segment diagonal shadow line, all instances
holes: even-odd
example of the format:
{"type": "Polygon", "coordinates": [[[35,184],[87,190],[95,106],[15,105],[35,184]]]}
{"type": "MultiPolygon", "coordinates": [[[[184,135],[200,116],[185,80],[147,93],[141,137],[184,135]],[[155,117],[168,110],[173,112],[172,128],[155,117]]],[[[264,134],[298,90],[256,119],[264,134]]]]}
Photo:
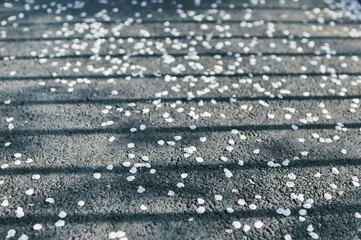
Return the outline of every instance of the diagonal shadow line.
{"type": "MultiPolygon", "coordinates": [[[[162,24],[165,22],[169,22],[170,24],[175,23],[185,23],[206,24],[208,23],[213,24],[220,23],[224,24],[231,23],[237,24],[242,22],[251,23],[262,21],[266,24],[268,23],[283,24],[299,24],[303,25],[310,24],[326,25],[331,23],[335,23],[337,25],[357,25],[361,24],[361,22],[356,20],[355,21],[349,20],[328,20],[321,23],[315,20],[307,20],[303,21],[299,20],[266,20],[262,19],[256,20],[241,20],[243,19],[235,20],[237,19],[231,20],[209,20],[199,21],[191,19],[183,19],[185,20],[174,19],[150,20],[146,19],[141,22],[136,22],[131,23],[136,25],[151,24],[162,24]]],[[[94,22],[98,23],[107,24],[115,24],[124,23],[127,19],[116,19],[118,20],[103,21],[105,20],[87,21],[68,21],[46,22],[18,22],[16,26],[32,26],[36,24],[39,25],[44,25],[51,26],[55,25],[72,24],[80,24],[85,23],[90,24],[94,22]]]]}
{"type": "MultiPolygon", "coordinates": [[[[210,57],[218,55],[222,57],[235,57],[234,54],[239,54],[242,56],[293,56],[297,57],[300,56],[325,56],[329,55],[334,56],[361,56],[361,52],[347,52],[325,53],[319,53],[311,52],[295,53],[297,52],[292,53],[288,52],[250,52],[246,53],[238,52],[232,52],[232,55],[230,55],[226,52],[208,52],[204,53],[197,53],[197,56],[201,56],[210,57]]],[[[90,58],[94,56],[99,57],[104,57],[109,56],[113,58],[118,58],[126,56],[129,57],[156,58],[155,57],[159,58],[165,55],[160,53],[152,54],[135,54],[129,53],[127,54],[96,54],[98,55],[90,54],[84,54],[78,55],[74,54],[68,55],[60,55],[32,56],[3,56],[0,60],[10,59],[11,61],[20,60],[45,59],[54,59],[85,58],[90,58]]],[[[170,53],[166,56],[179,57],[183,57],[190,55],[187,53],[170,53]]]]}
{"type": "Polygon", "coordinates": [[[139,78],[160,78],[163,76],[168,75],[181,78],[186,76],[201,77],[207,76],[208,77],[258,77],[267,76],[282,77],[287,76],[291,77],[308,76],[324,76],[339,75],[360,76],[361,72],[338,72],[332,73],[310,72],[299,73],[287,72],[282,72],[278,73],[274,72],[267,72],[265,73],[248,73],[238,74],[240,73],[229,74],[223,73],[219,74],[207,75],[200,73],[194,73],[196,74],[188,73],[181,74],[167,73],[153,74],[133,75],[129,74],[109,75],[69,75],[47,76],[18,76],[0,77],[0,81],[12,81],[35,80],[43,80],[66,79],[76,79],[80,78],[97,79],[122,78],[130,77],[139,78]]]}
{"type": "MultiPolygon", "coordinates": [[[[15,38],[0,38],[0,42],[15,42],[38,41],[45,41],[68,40],[93,40],[104,39],[106,40],[111,38],[114,39],[126,39],[130,38],[137,39],[167,39],[165,38],[174,39],[189,39],[189,36],[185,35],[175,36],[171,35],[167,36],[152,36],[148,37],[140,36],[128,35],[130,36],[115,36],[93,37],[81,36],[59,37],[51,37],[45,38],[41,37],[15,38]]],[[[238,35],[233,35],[228,37],[215,35],[210,38],[215,39],[251,39],[255,38],[260,39],[289,39],[291,36],[280,35],[272,36],[272,37],[265,35],[254,35],[250,36],[238,35]]],[[[344,36],[311,36],[307,37],[294,35],[296,36],[292,36],[292,39],[303,39],[305,38],[311,40],[355,40],[360,41],[360,39],[356,37],[344,36]]],[[[196,35],[197,36],[201,36],[206,39],[208,35],[196,35]]]]}
{"type": "MultiPolygon", "coordinates": [[[[129,169],[120,165],[114,165],[112,171],[107,170],[103,165],[89,167],[85,166],[61,166],[41,167],[37,166],[29,167],[24,167],[6,168],[0,170],[0,176],[10,176],[32,174],[36,173],[41,175],[64,174],[90,174],[97,172],[104,174],[129,174],[129,169]]],[[[227,162],[222,162],[218,163],[204,163],[182,164],[177,163],[167,164],[161,164],[159,163],[151,164],[151,167],[155,169],[159,172],[166,171],[166,172],[175,171],[183,172],[202,171],[218,171],[221,169],[226,168],[239,171],[245,171],[263,169],[271,170],[279,168],[273,168],[266,166],[266,162],[263,166],[257,162],[246,162],[243,166],[239,166],[237,163],[227,162]]],[[[361,158],[345,158],[341,159],[310,159],[292,160],[289,165],[280,167],[282,169],[305,168],[327,167],[332,166],[357,166],[361,165],[361,158]]]]}
{"type": "MultiPolygon", "coordinates": [[[[187,102],[197,102],[201,101],[205,102],[209,102],[213,100],[220,102],[230,102],[231,97],[200,97],[192,98],[181,97],[177,98],[137,98],[115,99],[89,99],[91,98],[83,99],[64,99],[42,100],[32,100],[16,101],[12,101],[11,106],[34,105],[41,105],[64,104],[110,104],[133,103],[151,103],[155,101],[161,100],[161,102],[174,102],[178,101],[187,102]]],[[[250,96],[238,97],[232,97],[232,99],[236,99],[238,101],[257,101],[261,100],[266,101],[302,101],[323,100],[327,100],[331,101],[336,100],[345,100],[352,99],[361,98],[361,94],[356,95],[348,95],[344,96],[334,95],[325,96],[327,95],[303,96],[288,96],[276,97],[272,98],[267,96],[258,96],[254,97],[250,96]]]]}
{"type": "MultiPolygon", "coordinates": [[[[214,211],[210,212],[209,210],[200,215],[196,211],[190,212],[191,211],[175,212],[164,212],[146,213],[142,212],[136,213],[119,212],[101,213],[92,213],[88,214],[80,213],[68,213],[67,217],[64,220],[70,223],[88,222],[99,223],[112,221],[119,222],[143,222],[150,221],[154,222],[156,221],[160,222],[167,221],[183,221],[191,217],[197,218],[201,221],[213,221],[231,218],[249,219],[262,217],[273,218],[285,218],[277,214],[275,209],[269,208],[265,209],[247,210],[235,210],[232,214],[228,214],[224,211],[214,211]]],[[[31,223],[40,222],[44,223],[55,222],[60,219],[57,214],[47,213],[49,214],[27,214],[20,219],[14,216],[0,216],[0,223],[4,225],[9,225],[23,223],[31,223]]],[[[334,204],[314,205],[311,209],[307,210],[311,213],[317,213],[321,215],[335,215],[333,214],[343,215],[352,213],[361,207],[361,204],[353,203],[355,204],[334,204]]],[[[302,207],[295,207],[291,208],[291,216],[298,216],[298,212],[302,207]]]]}
{"type": "MultiPolygon", "coordinates": [[[[285,11],[283,10],[298,11],[303,11],[303,12],[307,10],[309,11],[313,9],[315,8],[306,8],[306,9],[302,7],[293,7],[287,6],[289,7],[273,6],[268,6],[270,7],[262,6],[256,6],[248,5],[247,7],[241,6],[236,6],[233,8],[229,8],[229,6],[224,6],[220,5],[222,6],[216,6],[218,7],[214,9],[220,10],[245,10],[249,9],[254,10],[268,10],[272,11],[272,10],[276,11],[280,10],[285,11]]],[[[206,5],[201,6],[191,5],[183,5],[183,10],[208,10],[213,9],[211,5],[205,6],[206,5]]],[[[320,7],[321,11],[329,8],[325,7],[327,6],[323,7],[320,7]]],[[[169,5],[167,6],[174,7],[174,5],[173,5],[169,5]]],[[[152,9],[156,11],[156,8],[152,9]]],[[[143,8],[139,8],[137,9],[141,9],[143,8]]]]}
{"type": "MultiPolygon", "coordinates": [[[[230,131],[234,129],[241,131],[279,131],[283,130],[294,131],[290,124],[279,124],[277,125],[244,125],[222,126],[199,126],[193,130],[188,127],[181,126],[171,127],[149,127],[144,131],[138,131],[130,134],[159,133],[167,133],[190,132],[221,132],[230,131]]],[[[26,136],[55,135],[55,136],[83,134],[106,134],[110,133],[115,134],[123,134],[130,133],[131,126],[128,128],[80,128],[58,129],[27,129],[7,131],[6,130],[0,131],[0,135],[5,136],[26,136]]],[[[298,130],[306,130],[315,129],[319,130],[324,129],[333,129],[337,126],[336,122],[331,124],[306,124],[298,125],[298,130]]],[[[352,129],[357,128],[361,128],[361,123],[344,123],[344,127],[352,129]]]]}
{"type": "MultiPolygon", "coordinates": [[[[280,11],[278,10],[302,11],[311,10],[315,8],[307,8],[305,9],[301,7],[287,7],[273,6],[269,7],[259,6],[246,6],[248,7],[240,6],[236,6],[233,8],[229,8],[229,6],[217,6],[216,10],[245,10],[249,9],[254,10],[261,10],[280,11]]],[[[151,5],[147,7],[147,10],[156,11],[157,11],[158,7],[161,6],[166,7],[170,7],[166,10],[173,10],[174,12],[177,10],[175,6],[171,4],[166,4],[166,2],[161,5],[151,5]]],[[[184,5],[182,9],[185,10],[208,10],[212,9],[210,4],[209,6],[184,5]]],[[[19,13],[19,10],[9,9],[4,10],[6,11],[1,11],[5,9],[1,9],[0,8],[0,13],[7,13],[12,14],[19,13]]],[[[144,10],[144,8],[132,5],[131,10],[136,11],[144,10]]],[[[329,9],[325,7],[323,8],[318,8],[322,10],[327,9],[329,9]]],[[[32,13],[36,11],[31,10],[27,13],[32,13]]],[[[129,8],[124,9],[126,10],[130,10],[129,8]]],[[[40,14],[37,11],[36,14],[40,14]]],[[[121,14],[121,12],[118,13],[121,14]]],[[[116,6],[115,4],[114,7],[116,6]]]]}

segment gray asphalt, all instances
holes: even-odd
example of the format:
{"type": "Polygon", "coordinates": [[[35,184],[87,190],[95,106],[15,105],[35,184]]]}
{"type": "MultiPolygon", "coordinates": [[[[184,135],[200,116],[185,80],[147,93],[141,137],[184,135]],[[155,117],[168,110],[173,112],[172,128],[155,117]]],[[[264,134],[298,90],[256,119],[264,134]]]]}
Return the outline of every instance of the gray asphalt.
{"type": "Polygon", "coordinates": [[[198,6],[192,1],[70,1],[1,1],[0,11],[0,239],[7,239],[323,239],[361,239],[361,193],[360,189],[361,167],[361,117],[360,113],[361,83],[361,6],[357,1],[314,0],[204,1],[198,6]]]}

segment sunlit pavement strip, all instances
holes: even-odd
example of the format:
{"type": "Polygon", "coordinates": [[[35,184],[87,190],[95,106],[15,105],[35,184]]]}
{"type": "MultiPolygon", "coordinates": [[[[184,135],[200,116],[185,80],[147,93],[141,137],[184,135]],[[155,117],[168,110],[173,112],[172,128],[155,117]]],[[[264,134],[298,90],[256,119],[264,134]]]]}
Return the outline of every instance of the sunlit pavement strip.
{"type": "Polygon", "coordinates": [[[0,11],[0,153],[0,239],[7,239],[325,239],[361,239],[361,233],[361,117],[360,113],[361,85],[361,5],[355,0],[253,0],[231,1],[180,0],[116,1],[108,0],[84,1],[8,0],[1,2],[0,11]]]}

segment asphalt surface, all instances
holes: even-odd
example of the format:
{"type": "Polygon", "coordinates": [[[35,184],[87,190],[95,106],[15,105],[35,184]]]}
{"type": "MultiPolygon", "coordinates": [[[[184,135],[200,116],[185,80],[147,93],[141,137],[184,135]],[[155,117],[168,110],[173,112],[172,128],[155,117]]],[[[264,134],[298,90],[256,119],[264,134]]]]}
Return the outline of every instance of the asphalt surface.
{"type": "Polygon", "coordinates": [[[69,1],[21,0],[0,2],[0,239],[312,239],[361,239],[361,136],[360,100],[361,96],[361,6],[357,1],[307,0],[202,1],[199,6],[193,1],[69,1]]]}

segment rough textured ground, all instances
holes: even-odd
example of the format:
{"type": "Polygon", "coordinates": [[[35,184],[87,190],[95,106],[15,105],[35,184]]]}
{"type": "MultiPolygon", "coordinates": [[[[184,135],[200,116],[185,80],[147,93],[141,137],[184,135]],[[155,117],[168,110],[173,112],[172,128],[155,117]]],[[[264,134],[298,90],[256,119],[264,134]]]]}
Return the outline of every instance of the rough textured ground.
{"type": "Polygon", "coordinates": [[[285,0],[202,1],[198,6],[192,1],[79,1],[14,0],[1,2],[0,19],[0,238],[25,239],[308,239],[361,239],[361,193],[360,188],[361,166],[361,119],[360,110],[361,88],[361,28],[360,5],[357,1],[285,0]]]}

